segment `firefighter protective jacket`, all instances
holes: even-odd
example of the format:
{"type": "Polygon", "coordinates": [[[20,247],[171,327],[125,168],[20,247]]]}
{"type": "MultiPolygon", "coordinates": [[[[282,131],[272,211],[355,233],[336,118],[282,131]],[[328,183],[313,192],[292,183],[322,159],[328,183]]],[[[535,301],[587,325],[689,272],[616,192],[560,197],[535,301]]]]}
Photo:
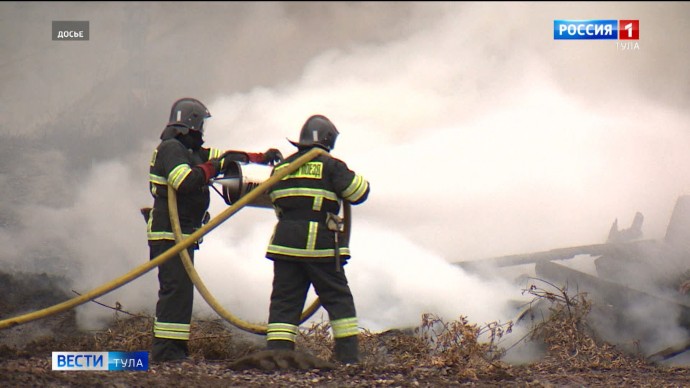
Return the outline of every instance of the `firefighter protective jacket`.
{"type": "Polygon", "coordinates": [[[154,204],[148,219],[147,234],[149,242],[153,242],[161,240],[174,240],[168,212],[167,198],[168,184],[175,188],[177,195],[178,209],[183,238],[187,237],[202,225],[202,221],[210,203],[210,197],[209,190],[204,172],[199,168],[194,167],[213,158],[219,157],[223,151],[213,148],[201,148],[195,151],[189,149],[175,138],[167,138],[162,141],[154,152],[150,164],[149,184],[151,193],[154,198],[154,204]]]}
{"type": "MultiPolygon", "coordinates": [[[[363,203],[369,195],[369,183],[361,176],[350,170],[344,162],[326,153],[318,156],[278,182],[268,192],[275,208],[278,219],[275,229],[267,250],[266,257],[272,259],[309,261],[314,262],[335,261],[335,233],[327,228],[326,223],[327,213],[339,214],[342,199],[355,204],[363,203]]],[[[285,167],[310,149],[303,149],[275,167],[273,173],[285,167]]],[[[341,260],[347,260],[350,256],[349,246],[342,246],[342,241],[339,250],[341,260]]]]}

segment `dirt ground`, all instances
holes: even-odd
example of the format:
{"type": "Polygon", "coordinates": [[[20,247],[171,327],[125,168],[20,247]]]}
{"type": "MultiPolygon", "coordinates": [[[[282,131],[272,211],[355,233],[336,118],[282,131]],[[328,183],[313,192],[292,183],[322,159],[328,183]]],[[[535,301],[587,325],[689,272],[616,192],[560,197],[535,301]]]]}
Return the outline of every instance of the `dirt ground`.
{"type": "MultiPolygon", "coordinates": [[[[500,349],[476,341],[478,334],[483,329],[464,321],[444,322],[432,316],[424,319],[421,328],[443,327],[433,342],[418,331],[395,330],[382,333],[360,333],[362,363],[355,365],[342,365],[331,360],[331,341],[327,324],[314,325],[298,337],[298,353],[311,355],[324,363],[301,366],[246,362],[263,351],[263,340],[250,337],[218,319],[193,321],[190,345],[191,358],[184,361],[150,364],[147,371],[52,371],[51,358],[52,351],[138,351],[150,349],[152,317],[116,311],[110,328],[96,332],[77,331],[74,313],[70,311],[10,328],[0,329],[0,387],[149,387],[153,386],[220,387],[288,386],[293,387],[442,387],[466,386],[501,387],[690,387],[690,372],[687,368],[663,366],[597,341],[586,328],[586,308],[569,305],[570,309],[556,310],[552,318],[535,329],[534,341],[539,341],[547,351],[541,360],[525,365],[510,365],[500,361],[500,349]],[[581,308],[582,314],[571,314],[574,307],[581,308]]],[[[65,297],[54,292],[55,282],[40,276],[20,279],[0,274],[0,292],[7,296],[0,300],[0,320],[54,304],[65,297]]],[[[505,327],[493,326],[494,334],[505,335],[505,327]]]]}
{"type": "Polygon", "coordinates": [[[51,351],[37,344],[35,349],[18,352],[3,350],[0,356],[0,385],[8,387],[148,387],[152,386],[221,387],[237,386],[244,387],[288,386],[294,387],[431,387],[473,386],[518,387],[684,387],[690,386],[690,372],[684,368],[665,368],[643,363],[614,367],[583,368],[552,360],[547,360],[530,365],[515,367],[497,365],[491,370],[472,376],[463,375],[451,365],[408,365],[389,363],[375,366],[366,364],[353,366],[337,365],[334,369],[322,370],[317,369],[301,370],[291,369],[266,371],[258,369],[234,370],[231,366],[235,359],[211,360],[196,356],[188,361],[150,364],[148,371],[135,372],[97,371],[51,371],[51,351]]]}
{"type": "Polygon", "coordinates": [[[686,387],[690,382],[686,370],[675,370],[661,371],[654,369],[573,371],[562,368],[546,369],[537,367],[514,369],[510,375],[482,377],[475,380],[460,380],[447,375],[444,371],[396,370],[368,371],[358,367],[344,367],[334,371],[286,371],[272,372],[248,371],[234,372],[227,369],[222,362],[187,362],[174,365],[152,365],[148,372],[51,372],[50,361],[44,358],[29,358],[20,360],[14,360],[1,368],[0,383],[8,387],[145,387],[160,386],[207,387],[254,386],[258,387],[279,386],[302,387],[447,387],[460,386],[507,387],[512,386],[523,387],[686,387]]]}

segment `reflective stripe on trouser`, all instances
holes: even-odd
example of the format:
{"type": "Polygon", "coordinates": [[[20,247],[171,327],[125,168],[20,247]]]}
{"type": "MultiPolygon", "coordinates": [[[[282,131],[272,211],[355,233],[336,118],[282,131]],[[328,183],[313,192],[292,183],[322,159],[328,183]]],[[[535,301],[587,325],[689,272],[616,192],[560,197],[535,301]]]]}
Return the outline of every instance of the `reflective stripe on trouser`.
{"type": "Polygon", "coordinates": [[[269,323],[267,326],[267,341],[276,340],[280,340],[294,342],[296,341],[298,330],[298,326],[286,323],[269,323]]]}
{"type": "Polygon", "coordinates": [[[347,337],[354,336],[358,334],[358,322],[356,316],[351,318],[346,318],[334,320],[330,321],[333,332],[333,337],[337,339],[347,337]]]}
{"type": "Polygon", "coordinates": [[[154,323],[153,332],[154,330],[154,337],[159,338],[181,340],[189,340],[190,336],[190,324],[171,323],[165,322],[159,322],[157,319],[154,323]]]}

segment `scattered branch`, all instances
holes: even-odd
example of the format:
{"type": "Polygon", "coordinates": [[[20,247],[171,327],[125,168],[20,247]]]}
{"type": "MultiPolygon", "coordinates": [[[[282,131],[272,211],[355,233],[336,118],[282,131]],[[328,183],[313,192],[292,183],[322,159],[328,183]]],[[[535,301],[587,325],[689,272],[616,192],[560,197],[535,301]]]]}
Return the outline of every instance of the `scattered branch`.
{"type": "MultiPolygon", "coordinates": [[[[89,300],[92,302],[99,305],[115,311],[123,313],[129,315],[133,317],[145,317],[145,316],[138,314],[134,314],[129,312],[122,309],[122,304],[121,306],[120,302],[116,302],[116,305],[113,307],[97,301],[95,300],[89,300]]],[[[72,292],[80,296],[82,295],[78,292],[72,289],[72,292]]]]}

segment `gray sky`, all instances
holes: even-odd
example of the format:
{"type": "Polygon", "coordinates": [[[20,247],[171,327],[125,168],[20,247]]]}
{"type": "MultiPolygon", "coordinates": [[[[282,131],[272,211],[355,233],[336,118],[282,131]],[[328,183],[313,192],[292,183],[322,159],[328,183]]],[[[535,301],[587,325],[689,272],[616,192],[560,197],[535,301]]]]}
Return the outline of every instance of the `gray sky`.
{"type": "MultiPolygon", "coordinates": [[[[510,277],[480,278],[447,263],[604,242],[613,221],[628,227],[636,211],[643,212],[645,238],[662,239],[677,196],[690,193],[689,55],[690,4],[682,2],[419,3],[141,2],[2,2],[0,8],[0,159],[4,168],[0,175],[0,261],[10,270],[46,272],[69,276],[79,291],[87,291],[147,261],[145,226],[138,209],[151,203],[147,187],[148,161],[175,99],[191,95],[207,103],[213,116],[208,126],[207,144],[221,148],[259,151],[276,146],[286,155],[294,150],[285,138],[295,139],[304,120],[316,112],[330,117],[341,132],[333,154],[372,182],[371,199],[353,209],[352,260],[347,269],[362,326],[375,330],[418,324],[423,312],[436,312],[452,320],[463,314],[476,323],[512,319],[510,301],[526,299],[510,277]],[[554,41],[553,19],[640,19],[639,49],[623,50],[613,41],[554,41]],[[51,22],[58,20],[89,20],[90,41],[51,41],[51,22]]],[[[196,262],[203,279],[227,308],[252,321],[266,321],[272,269],[263,254],[274,223],[273,211],[248,207],[205,238],[196,262]]],[[[154,308],[157,285],[155,271],[103,298],[133,310],[154,308]]],[[[86,305],[79,310],[85,326],[111,313],[86,305]]],[[[214,194],[211,212],[219,214],[226,205],[214,194]]],[[[197,312],[208,312],[203,300],[197,299],[197,312]]]]}

